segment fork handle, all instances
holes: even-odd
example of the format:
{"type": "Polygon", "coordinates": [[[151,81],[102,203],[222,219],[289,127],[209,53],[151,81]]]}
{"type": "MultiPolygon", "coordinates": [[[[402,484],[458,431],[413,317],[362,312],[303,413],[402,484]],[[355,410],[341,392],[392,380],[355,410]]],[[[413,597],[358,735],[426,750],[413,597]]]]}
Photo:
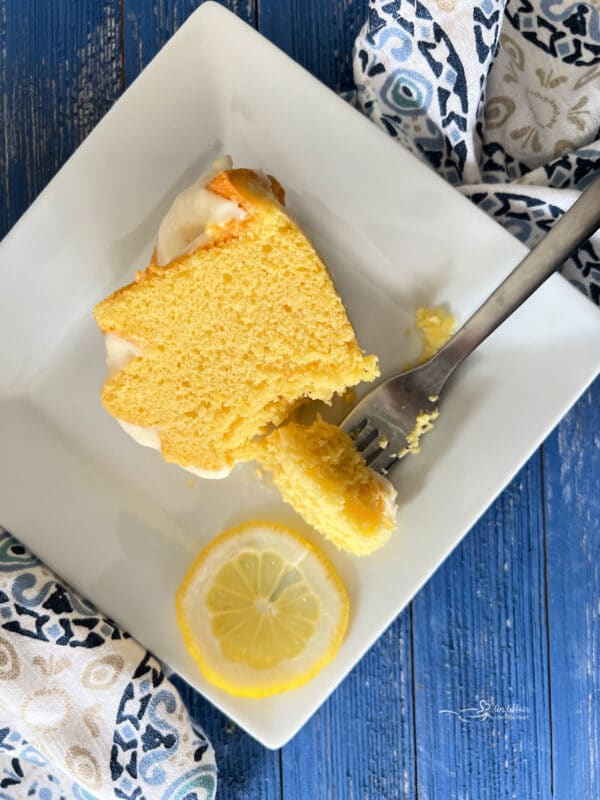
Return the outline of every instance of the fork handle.
{"type": "Polygon", "coordinates": [[[432,361],[437,361],[441,382],[482,342],[510,315],[587,239],[600,227],[600,175],[587,187],[573,205],[476,311],[461,327],[432,361]]]}

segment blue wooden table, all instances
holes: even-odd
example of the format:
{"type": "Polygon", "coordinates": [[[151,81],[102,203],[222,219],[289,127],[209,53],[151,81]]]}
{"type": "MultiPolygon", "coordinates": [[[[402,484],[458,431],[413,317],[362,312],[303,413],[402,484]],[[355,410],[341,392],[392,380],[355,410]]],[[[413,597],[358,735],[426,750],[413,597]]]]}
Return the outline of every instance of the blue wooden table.
{"type": "MultiPolygon", "coordinates": [[[[600,798],[600,381],[596,381],[439,571],[299,735],[280,752],[266,751],[186,686],[181,687],[195,715],[213,739],[220,769],[220,800],[236,798],[300,800],[386,798],[466,798],[473,799],[600,798]]],[[[197,5],[196,0],[0,0],[0,236],[4,235],[85,136],[197,5]]],[[[351,45],[367,13],[367,0],[229,0],[228,6],[336,91],[351,87],[351,45]]]]}

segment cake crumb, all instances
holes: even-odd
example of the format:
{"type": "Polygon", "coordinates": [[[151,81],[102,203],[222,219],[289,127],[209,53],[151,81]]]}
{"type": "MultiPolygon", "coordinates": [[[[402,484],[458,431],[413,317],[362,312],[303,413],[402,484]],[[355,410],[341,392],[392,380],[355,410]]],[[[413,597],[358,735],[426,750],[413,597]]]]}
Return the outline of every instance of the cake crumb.
{"type": "Polygon", "coordinates": [[[194,488],[195,484],[195,482],[193,478],[189,478],[188,477],[187,484],[189,488],[194,488]]]}
{"type": "Polygon", "coordinates": [[[431,413],[422,412],[417,416],[416,423],[414,430],[408,435],[407,439],[408,451],[413,454],[416,454],[420,452],[420,437],[431,430],[434,422],[437,418],[439,414],[438,410],[434,409],[431,413]]]}
{"type": "Polygon", "coordinates": [[[421,307],[416,310],[416,327],[422,336],[423,347],[418,364],[426,362],[444,346],[454,333],[457,325],[454,315],[444,305],[429,307],[421,307]]]}
{"type": "MultiPolygon", "coordinates": [[[[456,319],[446,306],[419,307],[416,311],[415,328],[413,329],[405,329],[404,333],[406,337],[408,330],[418,334],[422,344],[421,352],[416,358],[404,364],[403,371],[411,370],[429,360],[445,345],[455,332],[457,325],[456,319]]],[[[431,402],[436,402],[431,397],[431,402]]]]}

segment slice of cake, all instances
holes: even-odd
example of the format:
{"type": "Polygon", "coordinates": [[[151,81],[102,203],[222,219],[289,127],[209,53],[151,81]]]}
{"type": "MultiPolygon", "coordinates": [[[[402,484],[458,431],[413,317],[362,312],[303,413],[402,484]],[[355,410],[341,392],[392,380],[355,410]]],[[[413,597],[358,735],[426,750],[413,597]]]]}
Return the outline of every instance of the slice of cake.
{"type": "Polygon", "coordinates": [[[311,425],[288,422],[254,444],[254,457],[270,473],[283,498],[310,524],[340,548],[358,555],[368,554],[382,546],[395,528],[396,492],[390,483],[367,466],[362,456],[357,452],[349,435],[338,427],[327,423],[318,417],[311,425]]]}
{"type": "Polygon", "coordinates": [[[257,436],[282,423],[298,405],[308,399],[331,400],[332,396],[362,381],[372,381],[378,374],[376,356],[363,356],[342,303],[324,265],[302,231],[284,210],[282,189],[275,180],[246,169],[224,169],[179,195],[163,224],[151,264],[136,280],[101,302],[93,312],[112,356],[108,377],[101,392],[104,406],[139,442],[159,448],[164,458],[206,476],[224,476],[234,463],[247,457],[248,446],[257,436]]]}

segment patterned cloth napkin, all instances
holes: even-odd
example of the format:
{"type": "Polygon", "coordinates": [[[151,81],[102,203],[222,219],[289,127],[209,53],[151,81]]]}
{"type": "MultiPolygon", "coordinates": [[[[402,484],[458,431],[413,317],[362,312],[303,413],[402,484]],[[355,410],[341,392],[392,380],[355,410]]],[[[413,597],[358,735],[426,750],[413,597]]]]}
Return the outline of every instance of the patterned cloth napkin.
{"type": "MultiPolygon", "coordinates": [[[[368,21],[355,43],[354,72],[359,107],[378,124],[530,247],[536,243],[600,169],[600,1],[546,0],[370,0],[368,21]]],[[[563,274],[600,304],[600,234],[596,234],[563,268],[563,274]]]]}
{"type": "Polygon", "coordinates": [[[214,800],[217,780],[213,750],[203,732],[191,723],[177,691],[164,674],[159,663],[132,638],[61,581],[12,536],[0,529],[0,800],[42,800],[112,798],[130,800],[214,800]]]}

